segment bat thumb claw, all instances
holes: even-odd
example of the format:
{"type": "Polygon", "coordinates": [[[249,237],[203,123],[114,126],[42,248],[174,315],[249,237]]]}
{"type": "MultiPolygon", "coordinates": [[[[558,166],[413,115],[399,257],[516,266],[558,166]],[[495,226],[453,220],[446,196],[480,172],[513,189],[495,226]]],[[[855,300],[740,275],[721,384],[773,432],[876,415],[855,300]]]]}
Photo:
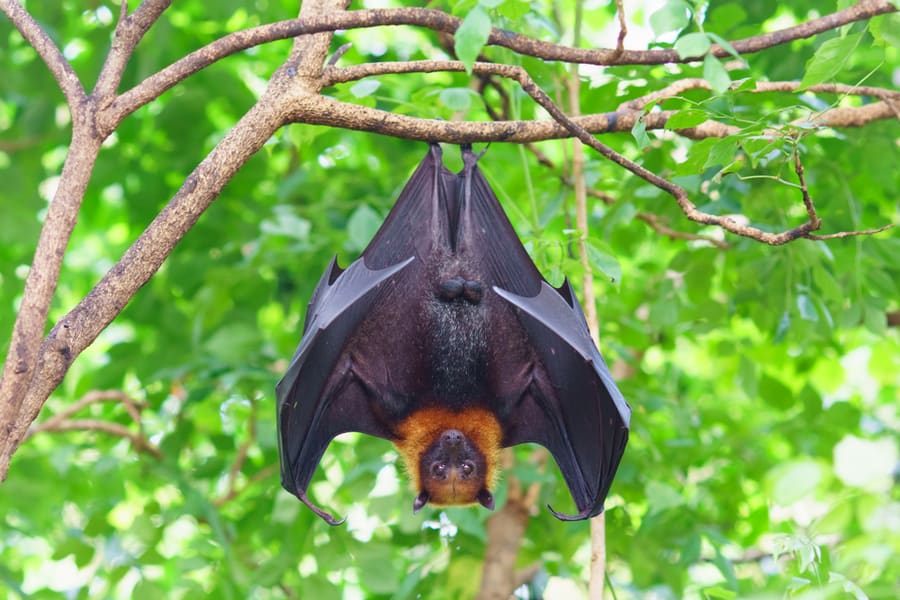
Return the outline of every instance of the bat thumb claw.
{"type": "Polygon", "coordinates": [[[298,498],[317,515],[330,525],[333,526],[337,526],[342,524],[346,521],[346,517],[339,520],[337,519],[329,513],[317,506],[308,499],[305,492],[298,494],[298,498]]]}
{"type": "Polygon", "coordinates": [[[564,521],[575,521],[587,519],[593,516],[591,508],[584,509],[575,515],[569,515],[555,511],[548,503],[547,508],[557,519],[564,521]]]}

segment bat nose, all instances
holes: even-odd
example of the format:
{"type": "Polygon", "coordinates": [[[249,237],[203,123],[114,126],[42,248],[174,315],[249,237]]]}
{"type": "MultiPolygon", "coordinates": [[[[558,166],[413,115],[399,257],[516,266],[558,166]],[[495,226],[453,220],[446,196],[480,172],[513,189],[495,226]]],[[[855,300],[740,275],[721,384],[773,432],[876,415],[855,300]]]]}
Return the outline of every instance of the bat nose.
{"type": "Polygon", "coordinates": [[[457,447],[461,445],[465,439],[463,434],[459,430],[453,429],[442,432],[441,439],[442,445],[453,447],[457,447]]]}

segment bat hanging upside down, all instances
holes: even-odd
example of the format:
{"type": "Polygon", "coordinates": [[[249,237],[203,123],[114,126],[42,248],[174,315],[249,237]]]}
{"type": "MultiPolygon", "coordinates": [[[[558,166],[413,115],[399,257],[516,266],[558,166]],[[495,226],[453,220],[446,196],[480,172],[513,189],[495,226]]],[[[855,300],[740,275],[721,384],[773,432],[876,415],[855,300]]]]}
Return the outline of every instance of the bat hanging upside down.
{"type": "Polygon", "coordinates": [[[574,517],[550,511],[563,520],[585,519],[599,514],[627,442],[630,410],[590,336],[583,313],[568,280],[557,290],[545,281],[529,257],[477,165],[478,157],[464,145],[462,171],[456,175],[443,166],[440,146],[433,144],[362,256],[343,271],[333,259],[312,295],[300,344],[285,375],[277,386],[279,442],[283,486],[330,524],[341,523],[307,498],[308,484],[329,442],[340,433],[355,431],[391,440],[402,455],[417,492],[413,512],[427,505],[479,504],[493,510],[492,488],[497,478],[500,449],[533,441],[548,448],[558,463],[578,510],[574,517]]]}

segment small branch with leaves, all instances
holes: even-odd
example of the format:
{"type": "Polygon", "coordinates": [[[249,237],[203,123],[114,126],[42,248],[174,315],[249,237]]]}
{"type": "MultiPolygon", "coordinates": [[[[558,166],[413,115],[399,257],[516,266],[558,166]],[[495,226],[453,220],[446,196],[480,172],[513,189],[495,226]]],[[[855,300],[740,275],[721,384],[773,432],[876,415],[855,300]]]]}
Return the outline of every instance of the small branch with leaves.
{"type": "Polygon", "coordinates": [[[158,460],[163,458],[162,452],[141,432],[141,411],[146,408],[146,404],[136,401],[121,391],[113,390],[109,391],[90,391],[80,399],[53,416],[29,429],[26,440],[41,432],[96,431],[128,439],[137,451],[148,453],[158,460]],[[133,432],[126,426],[100,419],[77,419],[72,417],[94,404],[113,402],[123,406],[138,428],[138,433],[133,432]]]}

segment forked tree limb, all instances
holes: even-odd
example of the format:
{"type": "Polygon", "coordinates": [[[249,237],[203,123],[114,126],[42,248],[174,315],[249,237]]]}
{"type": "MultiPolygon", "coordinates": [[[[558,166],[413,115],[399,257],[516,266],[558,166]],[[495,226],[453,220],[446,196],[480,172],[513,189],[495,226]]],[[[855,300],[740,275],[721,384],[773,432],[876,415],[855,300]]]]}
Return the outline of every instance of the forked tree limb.
{"type": "MultiPolygon", "coordinates": [[[[109,118],[119,121],[138,108],[150,102],[181,81],[227,56],[266,43],[308,34],[341,30],[397,25],[419,26],[439,32],[454,33],[463,20],[438,10],[423,8],[397,8],[335,12],[325,15],[277,22],[228,34],[193,52],[153,75],[119,96],[109,108],[109,118]]],[[[508,48],[516,53],[546,60],[606,66],[615,65],[651,65],[689,62],[697,57],[682,58],[673,49],[639,50],[573,48],[543,41],[505,30],[493,29],[487,44],[508,48]]],[[[850,7],[792,27],[731,42],[731,47],[741,54],[751,53],[812,36],[841,26],[898,10],[887,0],[864,0],[850,7]]],[[[730,53],[715,44],[710,51],[714,56],[725,57],[730,53]]],[[[15,0],[0,0],[6,3],[15,0]]]]}
{"type": "MultiPolygon", "coordinates": [[[[0,384],[0,468],[0,481],[5,480],[10,458],[49,395],[59,384],[75,358],[88,347],[155,272],[239,168],[285,123],[288,107],[295,108],[318,97],[322,69],[332,34],[326,33],[298,38],[289,60],[273,77],[268,90],[195,169],[169,203],[87,296],[57,323],[42,341],[48,308],[59,276],[59,267],[104,135],[95,128],[98,107],[89,100],[83,103],[84,110],[73,111],[73,140],[54,199],[51,203],[25,287],[24,299],[14,327],[12,341],[0,384]]],[[[300,14],[314,14],[325,2],[304,4],[300,14]]]]}

